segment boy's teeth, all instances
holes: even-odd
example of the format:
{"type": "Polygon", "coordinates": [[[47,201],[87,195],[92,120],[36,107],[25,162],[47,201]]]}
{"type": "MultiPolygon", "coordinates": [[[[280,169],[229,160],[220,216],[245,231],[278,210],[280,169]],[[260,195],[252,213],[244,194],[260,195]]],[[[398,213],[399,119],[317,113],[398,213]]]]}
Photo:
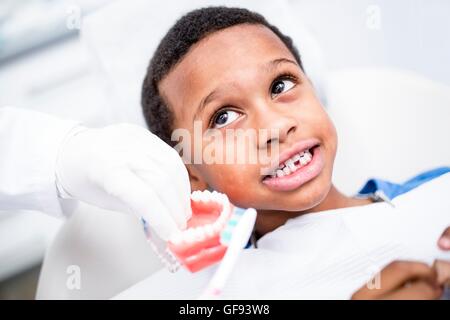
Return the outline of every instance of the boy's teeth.
{"type": "Polygon", "coordinates": [[[297,154],[296,154],[289,159],[283,163],[269,176],[274,177],[282,177],[293,173],[298,170],[301,166],[303,166],[307,164],[311,161],[312,157],[311,153],[310,153],[309,149],[305,151],[297,154]]]}
{"type": "Polygon", "coordinates": [[[299,161],[301,156],[298,154],[297,154],[292,157],[293,162],[295,162],[299,161]]]}
{"type": "Polygon", "coordinates": [[[292,159],[294,158],[290,159],[286,161],[286,166],[291,170],[289,171],[294,172],[298,169],[297,168],[294,163],[295,161],[292,159]]]}
{"type": "Polygon", "coordinates": [[[284,165],[288,167],[289,167],[294,164],[293,157],[291,158],[286,161],[285,161],[284,165]]]}
{"type": "Polygon", "coordinates": [[[309,160],[313,159],[312,158],[311,152],[310,154],[309,152],[305,154],[304,157],[305,157],[309,160]]]}

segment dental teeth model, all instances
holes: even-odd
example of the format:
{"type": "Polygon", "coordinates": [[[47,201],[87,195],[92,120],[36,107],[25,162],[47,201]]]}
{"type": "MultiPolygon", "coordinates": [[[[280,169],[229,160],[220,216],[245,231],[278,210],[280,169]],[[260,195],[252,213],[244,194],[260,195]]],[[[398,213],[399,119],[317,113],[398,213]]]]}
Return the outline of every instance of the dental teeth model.
{"type": "Polygon", "coordinates": [[[312,159],[312,155],[310,151],[311,150],[306,150],[306,151],[296,154],[279,166],[275,171],[270,174],[270,177],[281,177],[286,176],[296,171],[300,168],[308,164],[312,159]]]}
{"type": "Polygon", "coordinates": [[[151,237],[151,233],[147,232],[147,237],[153,248],[166,266],[170,271],[174,272],[178,269],[180,265],[184,265],[190,272],[195,272],[220,261],[227,251],[227,246],[233,230],[243,213],[243,210],[232,206],[226,195],[215,191],[194,191],[191,195],[191,200],[192,216],[187,223],[187,229],[173,236],[167,243],[163,244],[153,237],[151,237]]]}

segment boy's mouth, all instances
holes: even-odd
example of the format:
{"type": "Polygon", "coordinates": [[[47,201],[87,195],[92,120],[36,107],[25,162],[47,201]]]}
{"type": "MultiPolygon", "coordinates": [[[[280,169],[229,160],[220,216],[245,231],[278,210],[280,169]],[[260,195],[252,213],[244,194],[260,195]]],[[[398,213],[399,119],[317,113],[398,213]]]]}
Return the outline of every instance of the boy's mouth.
{"type": "Polygon", "coordinates": [[[278,191],[289,191],[298,188],[303,184],[317,176],[323,168],[324,164],[321,147],[320,143],[315,139],[308,140],[297,143],[291,148],[280,155],[280,160],[278,166],[275,168],[271,169],[270,174],[264,176],[262,182],[271,189],[278,191]]]}

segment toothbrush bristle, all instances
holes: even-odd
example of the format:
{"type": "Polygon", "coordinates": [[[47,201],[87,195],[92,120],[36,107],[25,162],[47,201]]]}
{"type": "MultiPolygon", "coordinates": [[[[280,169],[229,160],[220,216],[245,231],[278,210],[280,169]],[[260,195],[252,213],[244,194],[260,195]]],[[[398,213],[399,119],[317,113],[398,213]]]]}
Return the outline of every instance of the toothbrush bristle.
{"type": "Polygon", "coordinates": [[[229,246],[227,245],[229,244],[234,230],[242,216],[245,211],[246,210],[236,207],[235,208],[232,214],[225,227],[221,233],[220,239],[220,243],[225,246],[229,246]]]}

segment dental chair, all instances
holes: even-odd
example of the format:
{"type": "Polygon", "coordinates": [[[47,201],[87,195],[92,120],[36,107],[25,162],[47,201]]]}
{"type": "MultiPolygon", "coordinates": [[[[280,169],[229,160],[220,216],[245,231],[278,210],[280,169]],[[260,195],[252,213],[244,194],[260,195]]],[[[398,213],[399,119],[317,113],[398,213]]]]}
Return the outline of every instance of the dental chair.
{"type": "MultiPolygon", "coordinates": [[[[338,131],[339,143],[333,179],[338,188],[349,194],[355,193],[362,183],[372,176],[400,181],[422,170],[450,163],[450,150],[447,146],[450,135],[450,88],[413,73],[401,70],[368,68],[337,71],[324,75],[318,47],[311,38],[295,33],[293,37],[296,43],[301,43],[300,48],[308,72],[338,131]]],[[[42,268],[36,298],[41,299],[109,299],[163,267],[146,242],[140,223],[133,217],[119,213],[106,211],[80,202],[65,202],[65,210],[69,217],[48,249],[42,268]],[[79,271],[79,287],[74,288],[69,284],[74,275],[73,270],[79,271]]],[[[85,39],[102,65],[103,70],[111,80],[111,87],[118,89],[128,85],[123,91],[116,107],[119,120],[143,124],[139,103],[140,87],[148,61],[159,39],[173,21],[167,17],[176,18],[189,9],[215,3],[215,1],[198,1],[180,8],[170,14],[158,13],[153,21],[147,17],[147,12],[138,6],[129,9],[126,4],[115,3],[85,21],[85,39]],[[119,11],[133,17],[128,24],[119,26],[124,33],[108,30],[109,37],[101,32],[118,24],[107,20],[119,11]],[[131,34],[130,46],[124,46],[123,39],[116,39],[117,34],[131,34]],[[154,42],[143,40],[145,33],[141,30],[151,30],[154,42]],[[160,30],[153,28],[161,22],[160,30]],[[116,51],[110,48],[115,41],[116,51]],[[128,111],[123,106],[131,106],[128,111]],[[118,60],[127,60],[119,64],[118,60]]],[[[286,16],[274,15],[274,4],[269,1],[249,1],[249,9],[257,9],[281,29],[295,26],[286,16]]],[[[276,9],[283,7],[277,2],[276,9]]],[[[290,10],[286,5],[285,12],[290,10]]],[[[139,4],[145,6],[145,1],[139,4]]]]}
{"type": "Polygon", "coordinates": [[[74,202],[64,208],[66,212],[70,212],[70,217],[61,228],[47,251],[41,271],[36,298],[41,299],[106,299],[127,288],[132,284],[143,279],[162,267],[159,261],[147,243],[138,220],[129,215],[100,209],[80,202],[74,202]]]}

